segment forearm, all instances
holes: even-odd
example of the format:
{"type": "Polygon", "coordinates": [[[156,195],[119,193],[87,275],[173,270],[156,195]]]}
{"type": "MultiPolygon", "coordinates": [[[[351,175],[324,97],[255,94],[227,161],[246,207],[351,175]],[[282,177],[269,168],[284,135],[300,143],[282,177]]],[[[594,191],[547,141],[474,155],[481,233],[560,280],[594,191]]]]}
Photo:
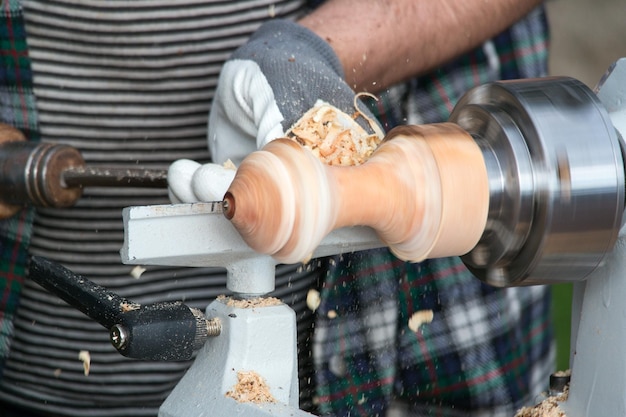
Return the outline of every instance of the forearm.
{"type": "Polygon", "coordinates": [[[393,84],[433,69],[475,47],[491,37],[496,35],[521,18],[539,4],[542,0],[440,0],[436,1],[422,0],[329,0],[309,15],[303,18],[299,23],[315,32],[332,46],[342,62],[347,82],[356,91],[377,92],[393,84]]]}

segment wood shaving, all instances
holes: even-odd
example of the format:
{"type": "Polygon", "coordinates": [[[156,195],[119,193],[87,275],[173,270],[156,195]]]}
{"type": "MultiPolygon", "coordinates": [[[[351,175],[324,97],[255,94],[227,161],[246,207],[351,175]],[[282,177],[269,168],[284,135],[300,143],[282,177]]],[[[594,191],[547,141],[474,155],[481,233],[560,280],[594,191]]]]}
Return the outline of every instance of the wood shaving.
{"type": "Polygon", "coordinates": [[[133,278],[138,279],[140,278],[142,274],[146,271],[146,269],[138,265],[131,270],[130,274],[133,278]]]}
{"type": "Polygon", "coordinates": [[[283,304],[281,300],[277,298],[273,297],[257,297],[245,299],[237,299],[221,295],[216,298],[230,307],[241,308],[251,308],[264,307],[275,306],[283,304]]]}
{"type": "Polygon", "coordinates": [[[376,136],[378,136],[381,140],[384,138],[385,134],[378,124],[377,121],[369,117],[366,113],[359,110],[359,99],[363,96],[370,98],[378,102],[378,98],[373,94],[365,92],[360,93],[356,94],[353,100],[353,105],[357,112],[355,116],[359,115],[365,119],[374,132],[376,136]]]}
{"type": "Polygon", "coordinates": [[[83,362],[84,375],[88,377],[90,370],[90,363],[91,361],[90,352],[86,350],[81,350],[78,355],[78,359],[83,362]]]}
{"type": "Polygon", "coordinates": [[[223,167],[227,169],[229,169],[236,170],[237,168],[235,164],[233,163],[231,159],[229,159],[223,163],[223,167]]]}
{"type": "Polygon", "coordinates": [[[547,398],[538,404],[532,407],[524,407],[517,412],[514,417],[566,417],[565,412],[559,407],[559,403],[567,400],[568,395],[568,391],[567,387],[562,394],[551,396],[547,398]]]}
{"type": "Polygon", "coordinates": [[[272,395],[268,386],[264,379],[257,373],[253,371],[237,371],[237,377],[238,381],[232,389],[226,392],[226,396],[234,399],[239,402],[246,403],[250,402],[255,403],[276,403],[277,401],[272,395]]]}
{"type": "Polygon", "coordinates": [[[306,301],[306,303],[308,307],[311,311],[316,311],[319,306],[321,303],[321,298],[320,294],[317,290],[313,289],[310,289],[307,294],[306,301]]]}
{"type": "MultiPolygon", "coordinates": [[[[325,164],[345,166],[359,165],[366,161],[376,148],[383,138],[383,133],[374,121],[367,117],[356,108],[355,114],[351,116],[328,103],[318,100],[312,108],[308,111],[287,131],[286,136],[291,139],[296,141],[309,150],[325,164]],[[377,133],[370,134],[354,120],[359,116],[365,117],[377,133]]],[[[355,108],[357,101],[358,95],[355,99],[355,108]]]]}
{"type": "Polygon", "coordinates": [[[420,326],[423,324],[432,322],[434,315],[432,310],[421,310],[416,312],[412,315],[408,321],[408,326],[412,332],[417,332],[420,326]]]}
{"type": "Polygon", "coordinates": [[[127,302],[123,302],[121,303],[120,304],[120,311],[125,312],[133,311],[137,310],[141,308],[141,304],[127,302]]]}

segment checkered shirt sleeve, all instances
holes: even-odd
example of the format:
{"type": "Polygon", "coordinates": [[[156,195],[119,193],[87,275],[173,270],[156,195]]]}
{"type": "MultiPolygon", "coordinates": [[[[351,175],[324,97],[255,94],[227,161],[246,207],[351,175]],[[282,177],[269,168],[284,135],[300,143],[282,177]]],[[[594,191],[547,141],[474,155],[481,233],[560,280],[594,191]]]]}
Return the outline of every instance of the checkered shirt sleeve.
{"type": "MultiPolygon", "coordinates": [[[[29,140],[39,140],[39,136],[35,100],[32,88],[32,73],[27,50],[26,36],[22,11],[17,0],[0,1],[0,121],[20,129],[29,140]]],[[[24,209],[10,219],[0,220],[0,372],[9,350],[9,346],[13,332],[13,317],[17,307],[26,269],[26,263],[34,213],[33,209],[24,209]]]]}

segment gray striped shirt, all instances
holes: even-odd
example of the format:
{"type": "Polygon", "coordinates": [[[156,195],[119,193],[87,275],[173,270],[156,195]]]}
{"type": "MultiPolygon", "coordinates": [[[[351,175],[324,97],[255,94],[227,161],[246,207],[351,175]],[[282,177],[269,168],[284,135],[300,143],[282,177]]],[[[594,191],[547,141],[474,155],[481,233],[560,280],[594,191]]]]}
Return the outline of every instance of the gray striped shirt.
{"type": "MultiPolygon", "coordinates": [[[[88,163],[93,166],[166,168],[171,162],[182,157],[208,162],[206,131],[210,104],[222,62],[264,21],[274,16],[293,18],[304,11],[304,0],[251,0],[247,1],[165,0],[23,0],[23,5],[42,137],[45,141],[69,144],[80,149],[88,163]]],[[[93,416],[156,415],[158,407],[185,371],[189,363],[133,361],[121,356],[109,343],[107,330],[30,282],[26,283],[15,323],[16,334],[0,388],[0,400],[59,415],[93,416]],[[78,352],[87,349],[91,355],[91,372],[85,377],[78,352]]],[[[166,190],[88,188],[75,207],[68,209],[41,209],[36,216],[31,252],[48,257],[139,304],[179,299],[202,310],[214,297],[225,292],[225,275],[221,269],[149,267],[139,280],[130,276],[131,266],[121,264],[119,253],[123,236],[122,207],[166,203],[166,190]]],[[[294,267],[280,267],[277,271],[277,294],[296,309],[300,322],[300,339],[304,344],[311,321],[303,297],[316,278],[316,270],[297,272],[294,267]]],[[[310,380],[305,369],[301,379],[310,380]]]]}

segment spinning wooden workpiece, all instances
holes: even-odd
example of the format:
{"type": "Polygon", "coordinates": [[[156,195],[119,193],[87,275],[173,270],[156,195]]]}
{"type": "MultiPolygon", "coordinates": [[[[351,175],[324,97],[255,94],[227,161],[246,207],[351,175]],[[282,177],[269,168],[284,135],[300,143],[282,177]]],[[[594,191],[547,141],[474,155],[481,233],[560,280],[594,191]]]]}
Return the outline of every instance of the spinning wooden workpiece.
{"type": "Polygon", "coordinates": [[[381,240],[401,259],[414,262],[429,258],[466,254],[477,244],[484,230],[489,206],[488,176],[481,150],[470,135],[454,123],[418,126],[404,126],[392,130],[371,157],[362,165],[350,167],[326,166],[297,142],[286,139],[275,140],[243,161],[224,199],[225,214],[250,246],[258,252],[268,254],[283,263],[293,263],[307,260],[324,237],[332,230],[347,226],[369,226],[376,230],[381,240]]]}

